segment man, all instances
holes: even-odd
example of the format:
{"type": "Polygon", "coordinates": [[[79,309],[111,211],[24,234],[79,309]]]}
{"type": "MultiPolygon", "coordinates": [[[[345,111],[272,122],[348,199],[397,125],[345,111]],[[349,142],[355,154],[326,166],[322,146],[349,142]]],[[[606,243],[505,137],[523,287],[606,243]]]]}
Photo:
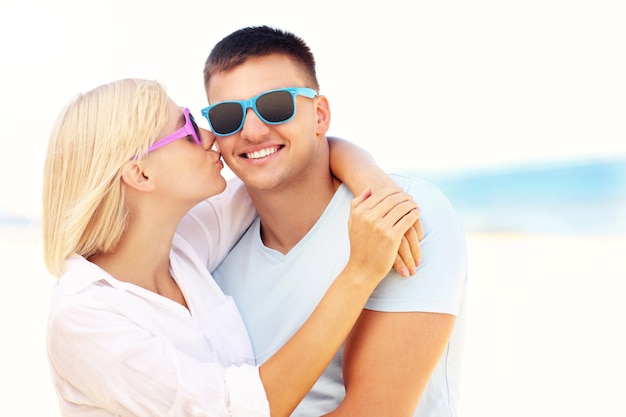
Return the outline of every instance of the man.
{"type": "MultiPolygon", "coordinates": [[[[204,71],[205,88],[210,106],[202,110],[217,138],[219,149],[227,165],[245,183],[259,216],[214,274],[225,293],[234,297],[249,331],[258,363],[262,363],[290,337],[306,319],[347,260],[349,253],[347,223],[352,193],[330,173],[326,134],[331,119],[328,99],[320,94],[313,55],[301,39],[290,33],[262,26],[240,29],[220,41],[208,56],[204,71]]],[[[435,186],[416,179],[395,176],[396,181],[420,204],[421,220],[425,235],[421,243],[422,259],[416,275],[406,280],[392,270],[374,292],[346,342],[315,386],[295,411],[293,416],[455,416],[459,390],[463,324],[460,316],[466,281],[465,245],[462,228],[449,202],[435,186]]]]}

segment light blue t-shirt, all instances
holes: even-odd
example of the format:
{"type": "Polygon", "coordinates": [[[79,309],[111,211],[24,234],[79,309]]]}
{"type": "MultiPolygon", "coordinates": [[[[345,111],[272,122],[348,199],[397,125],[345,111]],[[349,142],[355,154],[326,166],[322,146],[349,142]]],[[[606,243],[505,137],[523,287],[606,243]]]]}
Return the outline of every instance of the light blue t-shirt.
{"type": "MultiPolygon", "coordinates": [[[[256,219],[241,239],[214,272],[214,277],[224,292],[234,298],[247,327],[258,363],[262,364],[280,348],[308,318],[330,285],[343,269],[349,257],[348,221],[351,201],[355,196],[342,184],[318,221],[302,240],[287,255],[265,247],[260,237],[260,219],[256,219]]],[[[447,199],[434,185],[421,180],[394,175],[394,179],[410,194],[420,207],[422,224],[425,234],[421,242],[422,258],[417,274],[409,279],[403,278],[393,271],[380,283],[366,304],[367,309],[391,312],[413,311],[447,313],[457,316],[457,321],[450,341],[422,397],[415,416],[455,416],[459,390],[464,322],[462,308],[466,282],[466,255],[464,233],[456,213],[447,199]]],[[[340,350],[315,386],[294,412],[293,417],[318,416],[334,410],[345,397],[342,374],[340,350]]]]}

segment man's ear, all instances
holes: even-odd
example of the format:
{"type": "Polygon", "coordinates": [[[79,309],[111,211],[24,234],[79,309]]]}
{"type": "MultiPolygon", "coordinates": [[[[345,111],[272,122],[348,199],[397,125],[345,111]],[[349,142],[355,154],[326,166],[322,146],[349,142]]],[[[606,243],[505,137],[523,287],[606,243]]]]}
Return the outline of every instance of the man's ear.
{"type": "Polygon", "coordinates": [[[123,182],[128,186],[138,191],[149,192],[154,190],[154,184],[142,161],[133,161],[123,168],[121,177],[123,182]]]}
{"type": "Polygon", "coordinates": [[[330,108],[328,100],[325,96],[317,96],[317,104],[316,108],[317,112],[317,126],[316,133],[319,135],[325,135],[329,128],[330,124],[331,115],[330,108]]]}

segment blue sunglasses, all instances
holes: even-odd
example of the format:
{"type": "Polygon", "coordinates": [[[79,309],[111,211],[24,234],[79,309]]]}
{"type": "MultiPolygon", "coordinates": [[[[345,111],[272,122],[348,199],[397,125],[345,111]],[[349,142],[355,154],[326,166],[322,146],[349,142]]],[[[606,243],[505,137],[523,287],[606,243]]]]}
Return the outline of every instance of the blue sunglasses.
{"type": "Polygon", "coordinates": [[[294,87],[273,90],[262,93],[248,100],[225,101],[214,104],[202,109],[201,113],[207,120],[213,133],[217,136],[227,136],[237,133],[244,125],[247,109],[251,108],[262,121],[268,124],[275,125],[285,123],[294,117],[296,109],[295,99],[298,94],[312,99],[317,96],[316,90],[310,88],[294,87]]]}

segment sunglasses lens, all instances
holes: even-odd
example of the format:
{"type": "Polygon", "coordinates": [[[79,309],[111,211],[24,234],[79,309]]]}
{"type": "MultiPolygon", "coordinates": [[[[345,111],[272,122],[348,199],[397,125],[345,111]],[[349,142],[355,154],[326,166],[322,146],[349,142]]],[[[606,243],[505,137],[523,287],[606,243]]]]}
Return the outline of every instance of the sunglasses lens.
{"type": "Polygon", "coordinates": [[[278,123],[283,122],[291,118],[294,114],[294,100],[292,94],[287,91],[275,91],[263,95],[258,98],[256,102],[256,107],[258,112],[267,122],[274,123],[278,123]]]}
{"type": "Polygon", "coordinates": [[[222,103],[210,109],[208,116],[212,128],[216,134],[226,135],[237,131],[241,124],[243,119],[243,107],[238,103],[222,103]]]}
{"type": "Polygon", "coordinates": [[[201,135],[198,127],[192,114],[190,113],[189,115],[191,124],[192,124],[195,135],[195,137],[196,143],[200,144],[202,143],[201,139],[201,135]]]}

